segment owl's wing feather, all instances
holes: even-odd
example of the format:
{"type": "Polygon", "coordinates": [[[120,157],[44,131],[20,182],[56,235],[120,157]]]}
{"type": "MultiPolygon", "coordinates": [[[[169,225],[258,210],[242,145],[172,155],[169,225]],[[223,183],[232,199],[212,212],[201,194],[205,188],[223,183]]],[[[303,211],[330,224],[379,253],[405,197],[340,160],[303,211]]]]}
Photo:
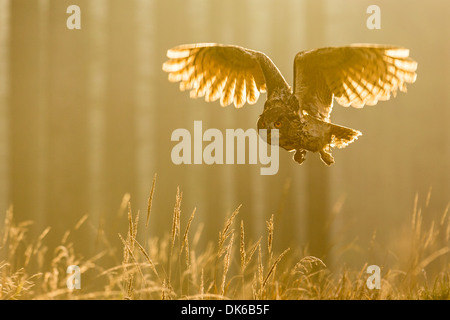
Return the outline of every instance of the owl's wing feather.
{"type": "Polygon", "coordinates": [[[296,55],[294,65],[294,93],[299,101],[302,111],[325,121],[329,121],[334,97],[341,106],[361,108],[367,105],[375,105],[378,101],[389,100],[392,93],[395,97],[397,90],[406,92],[406,83],[413,83],[416,79],[417,62],[409,57],[409,50],[401,47],[369,44],[356,44],[345,47],[331,47],[301,52],[296,55]]]}
{"type": "Polygon", "coordinates": [[[210,43],[198,43],[200,44],[181,45],[168,50],[167,55],[169,59],[163,65],[163,70],[169,73],[168,77],[171,82],[180,82],[180,91],[190,90],[190,98],[205,97],[205,101],[215,101],[219,99],[222,106],[226,106],[232,103],[238,108],[242,107],[245,103],[256,104],[260,94],[267,91],[269,97],[277,87],[289,87],[282,75],[272,61],[263,53],[237,46],[225,45],[210,43]]]}

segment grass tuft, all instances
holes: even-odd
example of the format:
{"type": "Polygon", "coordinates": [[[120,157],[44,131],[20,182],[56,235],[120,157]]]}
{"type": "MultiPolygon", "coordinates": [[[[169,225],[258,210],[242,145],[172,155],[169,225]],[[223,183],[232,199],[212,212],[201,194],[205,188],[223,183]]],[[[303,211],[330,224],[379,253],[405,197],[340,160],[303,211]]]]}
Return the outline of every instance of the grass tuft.
{"type": "MultiPolygon", "coordinates": [[[[95,242],[105,244],[106,249],[98,251],[90,258],[85,258],[76,252],[76,237],[83,235],[87,228],[92,227],[89,216],[83,216],[72,229],[64,233],[60,244],[52,247],[45,241],[52,230],[46,227],[34,240],[28,238],[33,223],[29,221],[15,222],[12,206],[5,213],[3,226],[0,230],[0,299],[450,299],[450,227],[449,206],[434,220],[432,215],[425,216],[429,208],[431,191],[427,194],[423,209],[416,194],[411,220],[398,235],[398,240],[388,249],[390,256],[395,256],[395,261],[381,267],[381,289],[369,289],[367,285],[367,263],[357,268],[341,264],[327,266],[322,260],[307,253],[299,248],[278,250],[274,220],[278,222],[276,214],[272,214],[266,223],[267,229],[256,241],[247,238],[244,219],[240,220],[237,232],[235,225],[241,206],[237,207],[226,220],[216,239],[202,239],[204,224],[196,218],[196,208],[191,213],[186,223],[182,227],[182,192],[177,188],[171,226],[167,226],[167,234],[162,237],[155,237],[149,234],[150,216],[156,184],[155,174],[148,199],[146,220],[142,222],[146,229],[139,229],[140,213],[133,213],[129,193],[124,196],[117,216],[127,228],[126,238],[118,233],[117,246],[107,240],[108,230],[101,226],[95,242]],[[68,265],[79,265],[83,278],[81,290],[69,290],[66,285],[68,265]],[[267,251],[261,240],[267,239],[267,251]],[[198,243],[207,243],[201,250],[198,243]],[[235,239],[239,242],[236,250],[235,239]],[[140,243],[137,239],[146,239],[140,243]]],[[[369,248],[375,248],[378,243],[374,232],[369,248]]]]}

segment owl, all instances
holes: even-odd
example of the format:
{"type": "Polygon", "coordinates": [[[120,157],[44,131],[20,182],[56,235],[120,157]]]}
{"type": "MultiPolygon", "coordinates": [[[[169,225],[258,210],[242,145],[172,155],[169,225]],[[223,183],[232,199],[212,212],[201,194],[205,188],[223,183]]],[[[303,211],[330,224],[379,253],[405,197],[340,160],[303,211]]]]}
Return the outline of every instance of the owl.
{"type": "Polygon", "coordinates": [[[387,100],[398,91],[406,92],[406,84],[415,82],[416,78],[417,62],[410,58],[408,49],[396,46],[372,44],[355,44],[339,47],[328,47],[299,52],[294,59],[294,79],[292,88],[287,82],[272,60],[264,53],[234,45],[226,45],[211,43],[199,43],[177,46],[167,51],[168,60],[163,65],[163,70],[168,72],[169,82],[179,82],[180,91],[190,90],[190,98],[204,97],[207,102],[219,100],[221,106],[227,106],[233,103],[236,108],[242,108],[246,103],[254,104],[258,101],[260,94],[266,92],[266,99],[263,111],[257,122],[257,129],[267,129],[266,141],[270,143],[272,130],[278,134],[278,145],[286,150],[294,153],[293,158],[297,163],[302,164],[307,152],[318,152],[323,162],[329,166],[335,162],[331,152],[332,148],[344,148],[362,135],[360,131],[332,123],[330,119],[334,100],[341,106],[348,107],[362,108],[366,105],[375,105],[379,101],[387,100]]]}

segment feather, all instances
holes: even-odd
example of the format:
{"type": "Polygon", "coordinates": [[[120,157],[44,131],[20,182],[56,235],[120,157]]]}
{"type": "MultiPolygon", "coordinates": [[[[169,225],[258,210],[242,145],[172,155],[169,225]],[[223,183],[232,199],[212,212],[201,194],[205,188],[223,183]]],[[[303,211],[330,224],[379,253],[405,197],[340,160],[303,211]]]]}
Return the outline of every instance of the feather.
{"type": "Polygon", "coordinates": [[[220,101],[222,107],[223,107],[227,106],[233,102],[233,99],[236,82],[236,76],[234,71],[233,70],[229,76],[228,75],[227,81],[224,87],[222,95],[220,101]]]}
{"type": "MultiPolygon", "coordinates": [[[[338,103],[344,106],[352,106],[356,108],[361,108],[366,105],[375,105],[378,101],[389,100],[391,95],[395,96],[398,90],[406,91],[406,83],[413,83],[416,79],[417,62],[410,58],[408,49],[391,46],[364,44],[356,44],[346,47],[334,47],[311,50],[297,54],[294,63],[295,76],[294,93],[300,102],[314,101],[314,96],[322,97],[326,94],[335,98],[338,103]],[[328,87],[330,94],[323,89],[320,83],[325,83],[328,87]],[[311,79],[318,79],[319,84],[312,83],[311,79]],[[322,78],[318,77],[318,73],[322,75],[322,78]]],[[[302,108],[305,112],[323,120],[327,110],[331,113],[331,104],[313,107],[307,103],[301,103],[302,108]]]]}
{"type": "Polygon", "coordinates": [[[255,104],[259,97],[259,91],[257,87],[253,77],[251,74],[247,74],[246,85],[247,98],[247,102],[250,104],[255,104]]]}
{"type": "Polygon", "coordinates": [[[236,108],[240,108],[245,104],[246,100],[246,85],[244,76],[242,73],[237,77],[234,95],[234,104],[236,108]]]}
{"type": "Polygon", "coordinates": [[[281,74],[271,60],[263,53],[236,46],[229,46],[211,43],[194,44],[177,46],[167,51],[168,61],[164,62],[162,66],[163,71],[168,72],[168,79],[172,82],[180,82],[179,87],[181,91],[190,90],[190,97],[195,98],[204,96],[205,101],[215,101],[219,99],[222,105],[227,105],[234,102],[235,106],[240,107],[247,103],[252,104],[256,103],[261,93],[267,91],[267,81],[266,76],[268,76],[271,84],[270,90],[281,88],[289,89],[289,87],[281,74]]]}

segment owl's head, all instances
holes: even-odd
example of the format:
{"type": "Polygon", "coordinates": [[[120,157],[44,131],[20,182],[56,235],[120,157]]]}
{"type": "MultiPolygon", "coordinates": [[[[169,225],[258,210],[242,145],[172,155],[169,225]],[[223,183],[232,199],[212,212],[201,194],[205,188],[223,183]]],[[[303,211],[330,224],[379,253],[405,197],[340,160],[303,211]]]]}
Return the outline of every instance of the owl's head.
{"type": "Polygon", "coordinates": [[[267,129],[267,141],[271,141],[272,130],[277,128],[278,132],[279,146],[287,150],[295,149],[294,145],[297,139],[295,137],[299,134],[301,122],[298,113],[289,108],[280,100],[274,100],[270,105],[265,108],[263,113],[259,117],[257,124],[258,130],[263,129],[267,129]]]}

